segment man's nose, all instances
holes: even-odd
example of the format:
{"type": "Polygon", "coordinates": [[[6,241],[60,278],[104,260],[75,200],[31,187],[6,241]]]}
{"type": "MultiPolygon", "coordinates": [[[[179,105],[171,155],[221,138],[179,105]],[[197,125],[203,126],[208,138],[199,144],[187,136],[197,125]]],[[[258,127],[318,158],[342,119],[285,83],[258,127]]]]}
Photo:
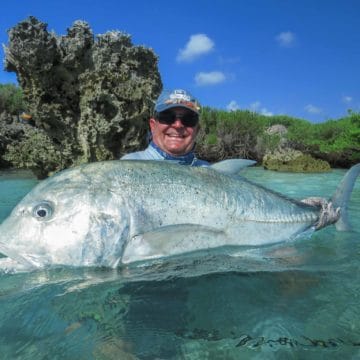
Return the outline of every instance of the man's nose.
{"type": "Polygon", "coordinates": [[[178,128],[184,127],[183,123],[182,123],[181,119],[177,118],[176,117],[174,124],[173,122],[172,126],[178,128]]]}

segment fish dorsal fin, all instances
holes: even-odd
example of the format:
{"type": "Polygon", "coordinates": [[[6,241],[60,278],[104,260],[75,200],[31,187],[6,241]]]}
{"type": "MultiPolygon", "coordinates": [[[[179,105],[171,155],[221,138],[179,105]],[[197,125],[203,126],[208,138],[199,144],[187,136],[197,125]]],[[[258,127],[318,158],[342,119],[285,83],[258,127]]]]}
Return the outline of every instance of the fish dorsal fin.
{"type": "Polygon", "coordinates": [[[257,162],[253,160],[243,159],[228,159],[212,164],[210,167],[215,170],[222,173],[229,175],[233,175],[236,174],[243,169],[253,165],[257,162]]]}
{"type": "Polygon", "coordinates": [[[122,263],[126,264],[135,262],[167,257],[211,248],[221,241],[226,241],[226,236],[225,232],[212,227],[193,224],[175,224],[161,227],[151,231],[133,236],[125,246],[122,258],[122,263]]]}

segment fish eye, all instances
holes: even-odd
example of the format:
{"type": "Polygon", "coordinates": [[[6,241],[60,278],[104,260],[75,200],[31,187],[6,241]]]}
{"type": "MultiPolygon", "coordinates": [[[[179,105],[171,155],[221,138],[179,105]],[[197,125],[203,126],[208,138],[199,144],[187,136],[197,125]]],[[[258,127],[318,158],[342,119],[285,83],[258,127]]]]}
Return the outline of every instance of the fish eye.
{"type": "Polygon", "coordinates": [[[33,210],[33,215],[36,219],[41,220],[46,220],[50,219],[53,213],[53,207],[51,203],[47,202],[42,202],[34,207],[33,210]]]}

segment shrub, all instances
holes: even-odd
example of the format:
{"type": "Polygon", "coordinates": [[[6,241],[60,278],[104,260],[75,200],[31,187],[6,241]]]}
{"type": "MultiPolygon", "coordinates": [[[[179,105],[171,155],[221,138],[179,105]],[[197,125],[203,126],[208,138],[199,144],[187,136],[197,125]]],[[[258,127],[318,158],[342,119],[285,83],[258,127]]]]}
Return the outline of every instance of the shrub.
{"type": "Polygon", "coordinates": [[[5,112],[13,115],[17,114],[24,109],[24,103],[23,96],[21,88],[13,84],[0,84],[0,113],[5,112]]]}
{"type": "Polygon", "coordinates": [[[332,120],[315,124],[308,121],[283,115],[271,116],[266,116],[245,110],[231,111],[218,110],[207,107],[202,111],[201,130],[197,147],[200,156],[212,161],[233,157],[253,158],[259,161],[267,151],[272,151],[280,144],[281,136],[267,134],[265,130],[271,126],[277,124],[284,125],[287,129],[287,134],[282,135],[291,147],[321,159],[328,160],[333,164],[342,166],[348,166],[360,161],[360,114],[355,112],[349,112],[348,116],[337,120],[332,120]]]}

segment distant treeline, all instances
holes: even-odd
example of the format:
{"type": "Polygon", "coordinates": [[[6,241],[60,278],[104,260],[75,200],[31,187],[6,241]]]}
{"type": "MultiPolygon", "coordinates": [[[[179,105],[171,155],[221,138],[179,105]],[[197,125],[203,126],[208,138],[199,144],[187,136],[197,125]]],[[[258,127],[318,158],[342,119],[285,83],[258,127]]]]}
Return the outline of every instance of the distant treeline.
{"type": "Polygon", "coordinates": [[[265,152],[275,150],[282,142],[286,141],[287,146],[329,161],[334,164],[347,165],[360,162],[360,113],[349,111],[347,116],[336,120],[330,120],[320,123],[312,123],[308,121],[283,115],[267,116],[246,110],[228,111],[204,108],[202,114],[201,124],[202,126],[200,140],[198,144],[198,152],[209,160],[232,157],[251,158],[261,161],[265,152]],[[274,125],[283,125],[288,132],[272,132],[268,130],[274,125]]]}
{"type": "MultiPolygon", "coordinates": [[[[283,115],[265,116],[248,110],[226,111],[206,107],[202,109],[201,122],[201,130],[197,146],[197,150],[200,156],[211,161],[223,158],[238,157],[261,160],[266,151],[276,149],[284,138],[291,147],[327,160],[333,163],[355,163],[360,162],[360,113],[349,110],[348,115],[342,118],[319,123],[312,123],[308,121],[283,115]],[[282,125],[287,129],[287,133],[272,133],[267,130],[274,125],[282,125]]],[[[18,114],[26,108],[23,100],[22,91],[19,87],[13,84],[0,84],[0,113],[5,112],[12,114],[18,114]]]]}

